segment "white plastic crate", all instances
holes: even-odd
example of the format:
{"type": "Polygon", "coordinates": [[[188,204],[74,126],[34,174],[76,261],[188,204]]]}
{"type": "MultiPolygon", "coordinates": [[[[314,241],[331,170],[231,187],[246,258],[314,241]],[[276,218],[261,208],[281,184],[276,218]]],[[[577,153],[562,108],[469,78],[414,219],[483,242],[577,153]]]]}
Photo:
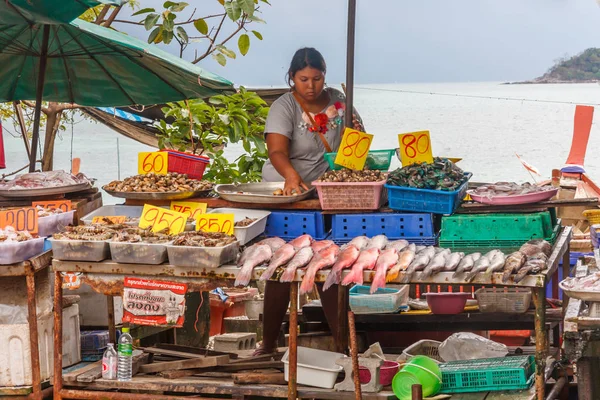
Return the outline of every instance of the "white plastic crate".
{"type": "MultiPolygon", "coordinates": [[[[302,347],[297,347],[297,384],[329,389],[333,388],[339,374],[344,368],[336,364],[336,360],[347,357],[344,354],[302,347]]],[[[289,348],[281,359],[284,364],[284,376],[286,381],[289,381],[289,348]]]]}
{"type": "Polygon", "coordinates": [[[44,244],[44,237],[40,238],[36,238],[21,242],[0,243],[0,265],[8,265],[21,262],[31,258],[43,252],[44,244]]]}
{"type": "Polygon", "coordinates": [[[134,218],[138,218],[142,215],[143,206],[135,206],[113,205],[105,205],[93,211],[82,218],[81,219],[82,222],[87,225],[92,223],[94,217],[99,216],[122,216],[134,218]]]}
{"type": "Polygon", "coordinates": [[[402,307],[406,305],[408,301],[409,289],[409,285],[403,285],[397,288],[379,288],[374,294],[370,294],[370,286],[356,285],[349,291],[349,304],[352,311],[356,314],[367,314],[390,313],[398,312],[402,307]]]}
{"type": "Polygon", "coordinates": [[[479,308],[481,312],[489,312],[512,313],[516,314],[521,313],[525,313],[529,308],[532,296],[530,288],[480,288],[475,292],[475,296],[478,302],[479,308]]]}
{"type": "Polygon", "coordinates": [[[51,238],[47,239],[51,243],[53,252],[53,258],[65,261],[84,261],[97,262],[102,261],[110,257],[109,241],[62,240],[58,240],[51,238]]]}
{"type": "Polygon", "coordinates": [[[73,223],[75,211],[74,210],[68,212],[50,215],[51,216],[42,217],[38,218],[38,235],[41,237],[45,237],[53,235],[53,234],[62,231],[66,226],[74,224],[73,223]]]}
{"type": "Polygon", "coordinates": [[[245,227],[234,227],[234,234],[242,246],[249,242],[253,239],[264,233],[266,228],[267,219],[271,212],[271,211],[230,208],[219,208],[211,211],[208,213],[234,214],[234,222],[240,221],[246,218],[256,218],[257,220],[245,227]]]}
{"type": "Polygon", "coordinates": [[[63,368],[79,363],[81,359],[80,330],[79,315],[79,304],[75,304],[63,309],[63,352],[62,364],[63,368]]]}
{"type": "Polygon", "coordinates": [[[406,348],[398,358],[397,361],[407,361],[418,355],[423,355],[431,358],[438,362],[443,362],[444,360],[440,357],[439,352],[439,347],[441,342],[433,340],[421,340],[417,342],[406,348]]]}

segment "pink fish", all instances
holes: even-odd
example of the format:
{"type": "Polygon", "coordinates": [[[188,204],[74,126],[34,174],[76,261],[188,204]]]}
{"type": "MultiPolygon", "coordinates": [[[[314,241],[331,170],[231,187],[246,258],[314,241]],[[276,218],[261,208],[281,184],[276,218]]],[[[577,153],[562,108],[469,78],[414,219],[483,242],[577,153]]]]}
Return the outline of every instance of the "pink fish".
{"type": "Polygon", "coordinates": [[[375,265],[377,261],[380,251],[378,247],[373,247],[366,250],[361,251],[358,258],[354,264],[350,273],[346,276],[342,282],[342,285],[346,286],[351,283],[362,284],[363,282],[363,271],[366,269],[372,269],[375,265]]]}
{"type": "Polygon", "coordinates": [[[322,289],[326,290],[334,284],[339,284],[341,280],[342,270],[349,267],[353,265],[358,258],[361,251],[354,245],[347,245],[340,253],[327,278],[322,289]]]}
{"type": "Polygon", "coordinates": [[[278,237],[273,237],[271,238],[266,238],[255,244],[246,248],[242,253],[238,260],[237,265],[241,267],[245,262],[248,255],[251,251],[251,249],[258,245],[269,245],[274,254],[279,248],[285,244],[284,240],[278,237]]]}
{"type": "Polygon", "coordinates": [[[257,266],[267,262],[271,259],[272,255],[272,251],[270,246],[266,245],[255,245],[257,246],[252,246],[252,250],[247,256],[235,281],[234,286],[247,286],[251,279],[253,269],[257,266]]]}
{"type": "Polygon", "coordinates": [[[334,244],[334,242],[330,240],[323,240],[321,241],[317,241],[312,243],[311,246],[314,252],[318,253],[319,252],[329,247],[334,244]]]}
{"type": "Polygon", "coordinates": [[[296,270],[305,266],[310,262],[313,257],[314,253],[311,247],[305,247],[300,249],[288,264],[285,270],[280,279],[280,282],[289,282],[293,281],[296,275],[296,270]]]}
{"type": "Polygon", "coordinates": [[[322,269],[333,265],[334,264],[339,253],[339,248],[337,245],[333,244],[315,255],[308,265],[300,287],[300,294],[308,293],[313,289],[315,277],[317,272],[322,269]]]}
{"type": "Polygon", "coordinates": [[[261,281],[265,281],[271,278],[276,269],[290,261],[295,255],[297,250],[290,244],[285,244],[276,251],[271,260],[267,268],[263,273],[260,278],[261,281]]]}
{"type": "Polygon", "coordinates": [[[399,257],[396,248],[390,248],[383,251],[379,256],[377,260],[375,268],[376,272],[374,277],[372,283],[370,291],[371,294],[375,293],[377,289],[385,287],[386,277],[387,272],[391,267],[395,266],[398,261],[399,257]]]}
{"type": "Polygon", "coordinates": [[[313,241],[313,239],[310,235],[306,234],[300,236],[289,242],[291,245],[299,249],[310,246],[313,241]]]}

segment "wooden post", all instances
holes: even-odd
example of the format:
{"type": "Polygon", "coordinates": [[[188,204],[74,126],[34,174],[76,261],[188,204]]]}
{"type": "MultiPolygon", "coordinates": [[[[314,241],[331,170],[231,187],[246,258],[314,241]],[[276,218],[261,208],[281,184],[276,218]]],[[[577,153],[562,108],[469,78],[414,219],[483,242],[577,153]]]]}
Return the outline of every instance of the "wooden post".
{"type": "Polygon", "coordinates": [[[359,374],[358,350],[358,346],[355,325],[354,313],[352,311],[348,311],[348,321],[350,340],[350,350],[352,361],[352,369],[353,379],[355,386],[355,399],[358,400],[362,399],[361,386],[359,374]]]}
{"type": "Polygon", "coordinates": [[[297,356],[298,312],[297,314],[298,306],[298,282],[292,282],[290,294],[290,308],[289,331],[289,366],[288,389],[288,400],[297,400],[297,356]]]}
{"type": "Polygon", "coordinates": [[[110,295],[106,296],[108,313],[107,314],[108,321],[109,339],[110,343],[113,343],[117,347],[116,338],[115,316],[114,311],[114,297],[110,295]]]}
{"type": "Polygon", "coordinates": [[[411,400],[423,400],[422,387],[423,386],[419,384],[416,384],[412,385],[412,396],[411,400]]]}
{"type": "Polygon", "coordinates": [[[354,81],[354,64],[355,42],[356,7],[356,0],[348,0],[347,41],[346,79],[346,97],[345,126],[349,128],[353,128],[353,103],[354,81]]]}
{"type": "Polygon", "coordinates": [[[347,318],[348,314],[348,290],[349,290],[347,286],[337,285],[338,289],[338,325],[337,323],[338,329],[336,340],[336,351],[340,353],[346,353],[348,348],[348,322],[347,318]]]}
{"type": "Polygon", "coordinates": [[[38,74],[38,79],[36,91],[36,103],[34,113],[34,124],[31,144],[30,163],[29,172],[34,172],[35,170],[38,146],[41,112],[46,71],[49,39],[50,29],[50,25],[43,25],[43,32],[41,50],[39,61],[40,63],[38,74]]]}
{"type": "Polygon", "coordinates": [[[26,276],[27,295],[28,303],[28,318],[30,342],[31,363],[32,373],[32,389],[34,398],[41,400],[42,398],[40,363],[38,341],[37,313],[35,293],[35,274],[34,269],[30,263],[26,276]]]}
{"type": "Polygon", "coordinates": [[[532,289],[533,300],[535,308],[535,326],[536,348],[535,356],[536,364],[536,370],[535,383],[537,398],[539,400],[545,400],[545,376],[546,358],[548,354],[548,333],[545,326],[545,307],[546,299],[544,287],[532,289]]]}
{"type": "Polygon", "coordinates": [[[62,302],[63,298],[62,285],[62,277],[60,272],[55,272],[54,277],[54,353],[54,400],[62,400],[61,390],[63,385],[62,376],[62,302]]]}

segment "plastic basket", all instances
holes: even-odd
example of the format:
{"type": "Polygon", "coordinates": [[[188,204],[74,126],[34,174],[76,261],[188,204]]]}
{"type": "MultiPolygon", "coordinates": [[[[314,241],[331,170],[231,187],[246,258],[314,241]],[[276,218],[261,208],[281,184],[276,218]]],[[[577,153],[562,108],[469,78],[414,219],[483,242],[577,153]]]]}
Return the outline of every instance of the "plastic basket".
{"type": "Polygon", "coordinates": [[[311,184],[316,187],[318,194],[322,210],[378,210],[387,200],[387,191],[384,189],[385,181],[375,182],[318,182],[316,181],[311,184]]]}
{"type": "Polygon", "coordinates": [[[374,294],[370,294],[370,286],[356,285],[349,290],[349,304],[352,311],[356,314],[370,314],[393,313],[398,312],[402,306],[408,304],[409,286],[405,285],[398,289],[386,288],[379,288],[374,294]]]}
{"type": "Polygon", "coordinates": [[[183,174],[187,174],[189,178],[201,180],[205,170],[209,162],[209,158],[207,157],[194,155],[176,151],[174,150],[163,150],[168,152],[168,171],[183,174]]]}
{"type": "Polygon", "coordinates": [[[331,227],[331,216],[323,214],[317,211],[272,211],[267,220],[265,231],[265,235],[271,237],[277,236],[283,239],[292,239],[305,234],[311,235],[314,239],[321,240],[325,239],[329,234],[331,227]]]}
{"type": "Polygon", "coordinates": [[[456,361],[440,364],[443,384],[440,393],[461,393],[487,391],[520,390],[528,389],[533,382],[535,368],[534,357],[530,356],[522,356],[456,361]]]}
{"type": "Polygon", "coordinates": [[[439,347],[441,344],[441,342],[433,340],[420,340],[405,349],[402,353],[398,360],[407,361],[414,357],[419,355],[423,355],[431,358],[439,362],[445,361],[440,357],[439,352],[439,347]]]}
{"type": "Polygon", "coordinates": [[[600,224],[600,209],[596,210],[587,210],[583,212],[583,216],[587,219],[590,225],[599,224],[600,224]]]}
{"type": "Polygon", "coordinates": [[[82,353],[95,353],[99,351],[102,352],[107,345],[109,341],[109,331],[96,330],[94,331],[82,331],[80,334],[80,341],[81,349],[82,353]]]}
{"type": "Polygon", "coordinates": [[[373,213],[371,214],[337,214],[332,216],[332,240],[350,240],[355,237],[360,236],[366,236],[370,237],[382,234],[386,235],[390,239],[421,238],[430,238],[435,236],[432,215],[428,214],[373,213]]]}
{"type": "Polygon", "coordinates": [[[391,185],[386,184],[385,186],[388,190],[389,202],[389,208],[401,211],[426,212],[450,215],[459,207],[465,196],[468,188],[468,181],[472,175],[471,173],[465,173],[466,181],[455,191],[448,191],[421,189],[391,185]]]}
{"type": "Polygon", "coordinates": [[[529,308],[531,301],[531,290],[526,288],[480,288],[474,293],[478,303],[480,311],[486,313],[493,313],[493,312],[518,314],[525,313],[529,308]]]}
{"type": "MultiPolygon", "coordinates": [[[[391,149],[389,150],[373,150],[369,151],[366,159],[365,166],[368,169],[373,170],[377,170],[388,171],[390,166],[392,157],[395,153],[395,149],[391,149]]],[[[328,163],[331,170],[338,170],[344,168],[344,167],[334,163],[335,159],[337,155],[337,152],[333,152],[329,153],[325,153],[324,158],[328,163]]]]}

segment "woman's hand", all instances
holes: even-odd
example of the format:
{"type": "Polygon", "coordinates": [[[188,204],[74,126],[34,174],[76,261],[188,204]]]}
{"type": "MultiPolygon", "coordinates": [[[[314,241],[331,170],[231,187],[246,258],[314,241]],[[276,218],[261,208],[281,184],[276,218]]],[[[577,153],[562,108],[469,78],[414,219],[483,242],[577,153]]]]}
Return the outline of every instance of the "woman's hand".
{"type": "Polygon", "coordinates": [[[362,123],[358,118],[356,114],[353,114],[353,121],[352,119],[354,129],[359,131],[364,132],[364,127],[362,123]]]}
{"type": "Polygon", "coordinates": [[[297,195],[309,190],[308,187],[302,180],[295,170],[294,173],[289,175],[285,179],[285,183],[283,193],[284,196],[297,195]]]}

